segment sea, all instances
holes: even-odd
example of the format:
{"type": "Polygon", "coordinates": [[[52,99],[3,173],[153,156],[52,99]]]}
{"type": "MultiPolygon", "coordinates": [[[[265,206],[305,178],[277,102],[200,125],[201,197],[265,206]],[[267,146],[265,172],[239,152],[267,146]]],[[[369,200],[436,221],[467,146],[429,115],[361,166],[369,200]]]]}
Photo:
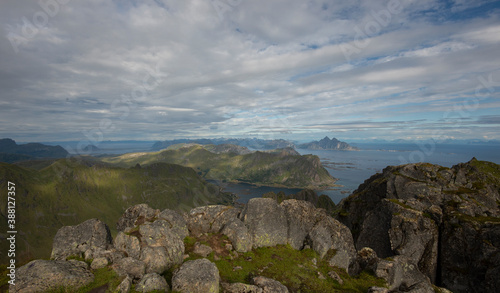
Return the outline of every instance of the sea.
{"type": "MultiPolygon", "coordinates": [[[[425,143],[371,143],[350,143],[350,145],[358,147],[359,151],[320,150],[296,149],[301,155],[310,154],[317,155],[324,166],[332,176],[338,179],[336,183],[340,186],[325,190],[316,190],[318,195],[327,194],[336,204],[357,189],[359,185],[376,173],[382,172],[385,167],[409,163],[426,162],[447,167],[467,162],[474,157],[479,160],[489,161],[500,164],[500,144],[450,144],[429,142],[425,143]]],[[[233,183],[221,182],[212,180],[211,182],[217,184],[228,192],[234,193],[238,198],[238,202],[245,203],[251,198],[259,197],[268,192],[277,192],[282,191],[287,195],[297,193],[301,189],[293,189],[258,186],[241,183],[233,183]]],[[[150,151],[153,142],[141,141],[112,142],[106,141],[98,145],[99,150],[92,155],[119,154],[131,152],[150,151]]],[[[52,142],[53,145],[59,144],[69,150],[77,149],[77,141],[72,146],[67,143],[60,143],[52,142]]]]}
{"type": "MultiPolygon", "coordinates": [[[[394,166],[409,163],[426,162],[446,167],[451,167],[457,164],[467,162],[474,157],[480,160],[489,161],[500,164],[500,145],[486,145],[426,144],[394,144],[354,143],[350,145],[358,147],[360,151],[320,150],[296,149],[301,154],[313,154],[319,157],[323,165],[333,177],[339,179],[336,183],[341,186],[325,190],[316,190],[317,195],[327,194],[336,204],[356,190],[363,182],[377,173],[381,173],[386,166],[394,166]]],[[[283,191],[286,195],[297,193],[299,189],[292,189],[254,186],[249,184],[241,184],[225,183],[221,186],[225,191],[237,194],[239,203],[246,203],[250,198],[261,197],[265,193],[283,191]]]]}

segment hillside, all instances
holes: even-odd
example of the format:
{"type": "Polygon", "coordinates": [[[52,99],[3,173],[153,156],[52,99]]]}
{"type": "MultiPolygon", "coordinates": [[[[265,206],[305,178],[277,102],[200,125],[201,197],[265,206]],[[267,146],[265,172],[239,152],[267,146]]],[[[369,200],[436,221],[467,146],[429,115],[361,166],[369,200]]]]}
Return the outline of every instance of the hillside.
{"type": "Polygon", "coordinates": [[[340,141],[335,138],[330,139],[327,135],[325,138],[324,138],[319,141],[315,141],[308,143],[297,145],[297,147],[301,149],[320,150],[346,150],[350,151],[354,150],[358,150],[358,148],[350,146],[350,145],[344,142],[340,141]]]}
{"type": "MultiPolygon", "coordinates": [[[[97,217],[103,220],[113,229],[118,218],[128,206],[144,202],[158,207],[179,210],[187,210],[200,205],[222,203],[230,204],[232,200],[229,195],[221,193],[217,187],[204,181],[190,168],[164,163],[158,163],[130,168],[120,168],[101,163],[95,160],[81,159],[62,159],[39,171],[5,163],[0,163],[0,190],[7,190],[7,180],[16,184],[16,202],[17,228],[20,232],[18,243],[18,252],[28,254],[18,259],[33,257],[48,257],[52,239],[58,229],[64,225],[72,225],[87,219],[97,217]]],[[[6,192],[1,192],[2,198],[0,203],[1,231],[7,231],[6,226],[6,192]]],[[[0,263],[5,261],[6,241],[2,241],[0,263]]]]}
{"type": "Polygon", "coordinates": [[[164,151],[149,153],[135,153],[112,157],[104,158],[103,161],[125,167],[156,162],[167,162],[193,168],[204,178],[249,183],[259,185],[316,189],[334,186],[336,179],[330,176],[328,172],[321,164],[320,160],[317,156],[309,155],[302,156],[292,149],[284,149],[276,151],[263,152],[259,151],[241,154],[241,148],[232,148],[239,151],[217,151],[221,146],[189,144],[173,145],[164,151]]]}
{"type": "Polygon", "coordinates": [[[10,163],[27,160],[41,158],[64,158],[69,154],[66,150],[60,146],[51,146],[38,143],[31,143],[18,145],[15,141],[11,139],[6,138],[4,139],[0,139],[0,162],[5,162],[10,163]]]}
{"type": "Polygon", "coordinates": [[[187,143],[185,144],[218,145],[224,144],[229,145],[235,145],[252,149],[257,150],[269,150],[281,148],[287,148],[289,147],[294,148],[294,144],[292,142],[282,139],[267,140],[263,139],[251,138],[252,139],[246,138],[216,138],[212,139],[181,139],[160,141],[155,143],[151,149],[154,150],[160,150],[165,149],[173,145],[187,143]]]}

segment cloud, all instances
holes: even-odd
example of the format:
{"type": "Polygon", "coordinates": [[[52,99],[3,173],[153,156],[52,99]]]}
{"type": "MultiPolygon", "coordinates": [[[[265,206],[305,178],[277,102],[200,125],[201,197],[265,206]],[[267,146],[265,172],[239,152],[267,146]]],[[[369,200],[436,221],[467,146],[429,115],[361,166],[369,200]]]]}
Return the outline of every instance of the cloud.
{"type": "MultiPolygon", "coordinates": [[[[296,0],[262,1],[225,1],[227,10],[220,11],[209,1],[74,1],[44,9],[39,3],[9,0],[0,2],[0,57],[0,136],[12,137],[19,141],[85,139],[87,133],[100,133],[104,139],[164,139],[176,137],[252,136],[297,138],[320,135],[335,128],[345,131],[347,137],[397,137],[406,128],[405,137],[413,135],[425,136],[423,129],[446,129],[445,114],[474,98],[477,88],[482,86],[475,110],[466,112],[479,123],[498,112],[498,85],[483,85],[484,81],[500,82],[498,6],[490,1],[456,1],[447,5],[440,1],[401,1],[401,12],[389,14],[390,19],[379,19],[388,9],[388,1],[302,1],[296,0]],[[380,27],[374,34],[365,29],[375,22],[380,27]],[[348,60],[344,50],[347,45],[355,49],[348,60]]],[[[468,136],[500,138],[500,134],[491,129],[475,129],[468,136]]],[[[472,122],[464,127],[477,127],[472,122]]]]}

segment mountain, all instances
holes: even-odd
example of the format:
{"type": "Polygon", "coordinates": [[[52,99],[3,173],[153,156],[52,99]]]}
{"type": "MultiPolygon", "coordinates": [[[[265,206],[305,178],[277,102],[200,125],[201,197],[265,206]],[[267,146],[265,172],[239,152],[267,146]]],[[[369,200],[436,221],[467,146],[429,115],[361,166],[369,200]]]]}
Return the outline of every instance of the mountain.
{"type": "Polygon", "coordinates": [[[295,147],[293,143],[282,139],[268,140],[253,138],[238,139],[228,138],[230,139],[222,138],[216,138],[214,139],[183,139],[169,140],[157,142],[152,146],[151,150],[160,150],[168,148],[170,146],[183,143],[190,144],[196,144],[207,145],[211,144],[215,145],[228,144],[241,146],[256,150],[270,150],[274,149],[291,147],[293,148],[295,147]]]}
{"type": "MultiPolygon", "coordinates": [[[[48,258],[52,239],[59,228],[65,225],[73,225],[90,218],[100,218],[112,227],[126,208],[137,203],[148,203],[157,207],[179,210],[188,210],[199,205],[223,203],[232,203],[232,196],[221,192],[217,186],[208,183],[197,175],[193,169],[171,164],[161,163],[138,165],[131,168],[122,168],[103,163],[96,159],[75,157],[70,159],[60,159],[44,169],[36,170],[0,162],[0,190],[7,190],[8,181],[13,182],[16,188],[16,227],[19,232],[17,242],[18,261],[32,256],[48,258]]],[[[0,229],[4,234],[7,229],[7,193],[2,191],[0,206],[0,229]]],[[[1,240],[0,245],[0,264],[6,259],[6,241],[1,240]]]]}
{"type": "Polygon", "coordinates": [[[351,151],[354,150],[358,150],[358,148],[350,146],[349,144],[340,141],[335,138],[330,139],[327,135],[326,137],[322,139],[319,141],[315,141],[308,143],[298,145],[297,147],[301,149],[320,150],[347,150],[351,151]]]}
{"type": "Polygon", "coordinates": [[[143,164],[157,162],[167,162],[193,168],[204,178],[248,183],[257,185],[318,189],[334,186],[335,180],[321,164],[319,157],[312,155],[302,156],[291,148],[272,151],[258,151],[247,153],[245,149],[235,146],[222,146],[228,150],[233,149],[233,151],[220,152],[220,146],[191,144],[174,145],[163,151],[150,153],[134,153],[104,158],[105,162],[116,164],[125,167],[133,166],[138,163],[143,164]]]}
{"type": "Polygon", "coordinates": [[[8,138],[0,139],[0,161],[5,162],[11,163],[25,160],[41,158],[62,158],[67,157],[68,153],[65,149],[60,146],[51,146],[38,143],[31,143],[19,145],[13,140],[8,138]]]}
{"type": "Polygon", "coordinates": [[[341,201],[337,207],[337,219],[351,229],[357,248],[369,247],[381,258],[402,258],[413,264],[419,271],[437,285],[445,287],[455,292],[500,292],[500,193],[500,165],[489,162],[473,160],[448,168],[425,163],[391,166],[365,181],[352,195],[341,201]]]}

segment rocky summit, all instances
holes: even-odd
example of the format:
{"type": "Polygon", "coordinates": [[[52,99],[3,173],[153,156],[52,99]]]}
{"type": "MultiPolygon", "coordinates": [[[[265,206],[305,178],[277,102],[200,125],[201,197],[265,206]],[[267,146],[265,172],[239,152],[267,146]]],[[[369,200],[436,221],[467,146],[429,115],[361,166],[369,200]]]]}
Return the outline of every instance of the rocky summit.
{"type": "Polygon", "coordinates": [[[243,208],[220,205],[201,206],[184,213],[168,209],[159,210],[142,203],[128,208],[116,224],[117,235],[113,239],[106,224],[94,218],[75,226],[62,227],[53,239],[52,260],[35,260],[19,268],[15,286],[9,287],[11,292],[119,292],[279,292],[451,292],[500,292],[499,272],[500,268],[500,165],[474,160],[449,168],[423,163],[388,167],[364,182],[356,191],[337,206],[333,217],[324,209],[315,207],[311,202],[294,199],[253,198],[243,208]]]}
{"type": "Polygon", "coordinates": [[[404,288],[421,287],[427,280],[456,292],[500,292],[500,203],[500,166],[489,162],[484,162],[473,159],[471,161],[449,168],[423,163],[391,167],[365,181],[354,193],[339,204],[336,217],[341,222],[350,228],[357,248],[369,247],[379,258],[390,259],[385,266],[391,266],[391,270],[404,270],[409,264],[418,277],[409,284],[396,277],[391,287],[404,288]],[[404,259],[404,264],[398,263],[404,259]]]}

